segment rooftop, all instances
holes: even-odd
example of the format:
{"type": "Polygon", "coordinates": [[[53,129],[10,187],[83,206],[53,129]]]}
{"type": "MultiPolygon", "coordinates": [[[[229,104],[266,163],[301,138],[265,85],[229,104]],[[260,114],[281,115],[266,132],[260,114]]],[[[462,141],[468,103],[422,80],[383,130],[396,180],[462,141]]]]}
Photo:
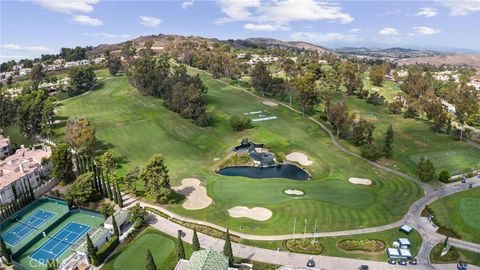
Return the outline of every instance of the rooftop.
{"type": "Polygon", "coordinates": [[[8,137],[4,137],[4,136],[0,134],[0,148],[2,148],[10,145],[10,141],[8,137]]]}
{"type": "Polygon", "coordinates": [[[51,157],[51,150],[49,147],[45,147],[42,149],[35,149],[33,150],[23,147],[19,149],[14,154],[8,157],[4,160],[0,162],[0,189],[5,187],[12,183],[18,179],[33,172],[42,165],[42,159],[51,157]]]}
{"type": "MultiPolygon", "coordinates": [[[[129,215],[128,211],[122,210],[120,210],[114,213],[116,224],[117,222],[117,226],[119,226],[125,222],[128,219],[129,215]]],[[[107,225],[112,225],[112,216],[109,216],[106,220],[104,224],[107,225]]]]}
{"type": "Polygon", "coordinates": [[[221,253],[213,250],[201,250],[193,252],[188,262],[184,261],[179,262],[179,265],[174,269],[179,270],[228,270],[228,258],[221,253]]]}

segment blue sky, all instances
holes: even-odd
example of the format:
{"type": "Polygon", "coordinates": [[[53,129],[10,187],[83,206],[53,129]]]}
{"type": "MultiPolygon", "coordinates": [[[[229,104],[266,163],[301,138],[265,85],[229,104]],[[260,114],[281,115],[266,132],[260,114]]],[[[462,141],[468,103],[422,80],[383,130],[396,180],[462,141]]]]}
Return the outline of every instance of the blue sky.
{"type": "Polygon", "coordinates": [[[480,0],[461,1],[457,0],[413,1],[353,1],[285,0],[233,0],[201,1],[197,0],[179,1],[143,1],[59,0],[5,1],[1,0],[0,5],[0,61],[38,56],[43,53],[57,53],[61,47],[96,45],[104,43],[116,43],[143,35],[160,34],[196,35],[221,39],[257,37],[269,37],[284,40],[301,40],[328,47],[350,46],[430,48],[437,49],[462,48],[480,51],[480,0]]]}

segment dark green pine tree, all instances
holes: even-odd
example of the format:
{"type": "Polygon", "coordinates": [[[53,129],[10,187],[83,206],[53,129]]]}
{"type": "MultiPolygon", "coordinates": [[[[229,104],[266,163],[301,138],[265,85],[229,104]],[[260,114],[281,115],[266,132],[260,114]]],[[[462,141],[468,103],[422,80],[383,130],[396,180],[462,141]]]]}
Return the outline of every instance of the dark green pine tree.
{"type": "Polygon", "coordinates": [[[119,207],[123,208],[123,200],[120,188],[118,184],[118,182],[116,182],[115,189],[116,193],[117,203],[119,206],[119,207]]]}
{"type": "Polygon", "coordinates": [[[46,270],[57,270],[59,265],[58,266],[58,261],[49,259],[47,262],[47,266],[46,270]]]}
{"type": "Polygon", "coordinates": [[[92,264],[96,264],[97,260],[97,252],[95,247],[90,237],[89,233],[87,233],[87,252],[90,259],[90,261],[92,264]]]}
{"type": "Polygon", "coordinates": [[[104,197],[104,192],[102,184],[101,177],[100,175],[98,166],[94,165],[94,169],[96,181],[97,183],[98,190],[104,197]]]}
{"type": "Polygon", "coordinates": [[[199,251],[201,248],[199,240],[197,234],[196,228],[194,228],[193,233],[192,243],[192,247],[193,251],[199,251]]]}
{"type": "Polygon", "coordinates": [[[390,158],[392,156],[393,152],[393,151],[394,131],[392,125],[390,125],[387,130],[385,140],[384,147],[383,151],[386,158],[390,158]]]}
{"type": "Polygon", "coordinates": [[[106,183],[104,176],[104,173],[103,175],[102,170],[100,170],[100,174],[99,175],[101,178],[103,192],[102,193],[104,197],[108,197],[108,191],[106,183]]]}
{"type": "Polygon", "coordinates": [[[107,196],[110,200],[114,200],[114,199],[113,195],[110,181],[109,181],[107,177],[106,181],[107,195],[107,196]]]}
{"type": "Polygon", "coordinates": [[[226,238],[223,250],[223,254],[228,257],[229,261],[229,266],[231,266],[232,268],[234,261],[233,252],[230,237],[229,231],[227,228],[226,234],[226,238]]]}
{"type": "Polygon", "coordinates": [[[79,167],[79,161],[80,163],[79,158],[79,154],[77,153],[76,152],[74,157],[75,159],[75,166],[77,170],[77,173],[80,174],[79,167]]]}
{"type": "Polygon", "coordinates": [[[113,226],[114,235],[118,237],[119,240],[120,234],[119,229],[117,225],[116,220],[114,217],[115,216],[114,214],[110,217],[112,217],[112,228],[113,226]]]}
{"type": "Polygon", "coordinates": [[[182,239],[180,234],[178,234],[177,241],[177,258],[178,260],[187,258],[186,257],[185,254],[185,252],[182,239]]]}
{"type": "Polygon", "coordinates": [[[147,249],[146,256],[145,266],[146,270],[156,270],[157,268],[154,261],[153,257],[149,249],[147,249]]]}

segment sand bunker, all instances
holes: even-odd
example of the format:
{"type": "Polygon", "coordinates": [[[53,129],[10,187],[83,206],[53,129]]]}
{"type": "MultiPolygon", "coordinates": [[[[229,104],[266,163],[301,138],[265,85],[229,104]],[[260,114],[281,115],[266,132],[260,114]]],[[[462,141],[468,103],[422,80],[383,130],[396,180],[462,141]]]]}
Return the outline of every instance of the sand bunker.
{"type": "Polygon", "coordinates": [[[264,101],[262,102],[264,105],[271,106],[278,106],[278,104],[274,102],[270,101],[264,101]]]}
{"type": "Polygon", "coordinates": [[[288,195],[293,195],[300,196],[304,195],[304,192],[300,190],[291,189],[288,189],[284,190],[284,193],[288,195]]]}
{"type": "Polygon", "coordinates": [[[272,212],[266,208],[260,207],[249,208],[244,206],[235,206],[235,207],[228,209],[229,214],[231,217],[238,218],[244,217],[260,221],[265,221],[271,218],[272,214],[272,212]]]}
{"type": "Polygon", "coordinates": [[[207,191],[205,187],[201,186],[201,181],[195,178],[187,178],[182,180],[182,185],[172,188],[178,193],[185,195],[187,199],[183,204],[183,207],[188,210],[195,210],[202,209],[208,207],[212,203],[212,199],[207,195],[207,191]]]}
{"type": "Polygon", "coordinates": [[[301,165],[304,166],[308,166],[312,164],[313,163],[312,161],[308,159],[307,155],[304,154],[299,152],[292,152],[286,156],[286,158],[288,161],[297,162],[301,165]]]}
{"type": "Polygon", "coordinates": [[[372,184],[372,180],[368,179],[360,178],[349,178],[349,182],[354,184],[365,185],[370,185],[372,184]]]}

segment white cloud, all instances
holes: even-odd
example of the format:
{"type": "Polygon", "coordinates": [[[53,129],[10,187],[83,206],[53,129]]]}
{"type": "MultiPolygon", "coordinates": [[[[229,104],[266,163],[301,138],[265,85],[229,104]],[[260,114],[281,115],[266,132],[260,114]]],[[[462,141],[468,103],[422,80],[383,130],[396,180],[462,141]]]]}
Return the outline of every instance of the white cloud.
{"type": "Polygon", "coordinates": [[[316,42],[326,42],[337,41],[352,42],[356,42],[362,40],[356,35],[350,34],[334,33],[336,32],[329,33],[325,33],[305,32],[295,32],[290,35],[291,40],[298,40],[316,42]]]}
{"type": "Polygon", "coordinates": [[[99,32],[101,33],[82,33],[86,36],[98,37],[107,38],[113,38],[111,39],[120,38],[129,38],[132,36],[128,34],[119,34],[105,33],[99,32]]]}
{"type": "Polygon", "coordinates": [[[72,20],[77,23],[84,25],[95,26],[99,26],[103,25],[103,22],[101,20],[85,15],[74,15],[73,17],[72,15],[72,20]]]}
{"type": "Polygon", "coordinates": [[[162,21],[161,19],[151,16],[140,16],[140,20],[142,25],[149,27],[158,27],[162,21]]]}
{"type": "MultiPolygon", "coordinates": [[[[353,21],[353,17],[347,13],[343,12],[340,5],[316,0],[279,0],[273,1],[247,0],[237,1],[239,0],[219,0],[220,5],[223,12],[227,17],[218,19],[216,23],[224,23],[234,21],[250,21],[260,25],[266,24],[275,25],[280,25],[288,27],[289,23],[295,21],[314,21],[323,20],[336,21],[342,23],[348,23],[353,21]]],[[[284,29],[280,26],[279,30],[284,29]]]]}
{"type": "Polygon", "coordinates": [[[0,49],[5,50],[16,51],[34,53],[47,53],[51,51],[49,48],[42,46],[24,46],[16,44],[0,44],[0,49]]]}
{"type": "Polygon", "coordinates": [[[225,18],[221,18],[216,21],[218,23],[223,23],[233,21],[243,20],[247,20],[251,19],[252,14],[253,15],[249,9],[253,8],[257,8],[261,6],[260,0],[245,0],[241,1],[235,0],[219,0],[222,12],[228,16],[225,18]]]}
{"type": "Polygon", "coordinates": [[[351,33],[356,33],[361,31],[361,29],[359,28],[353,28],[348,31],[351,33]]]}
{"type": "Polygon", "coordinates": [[[424,26],[421,26],[417,27],[413,27],[413,28],[415,31],[415,33],[423,35],[431,35],[436,34],[441,32],[441,30],[440,29],[436,29],[429,27],[424,26]]]}
{"type": "Polygon", "coordinates": [[[284,25],[265,24],[257,24],[249,23],[244,25],[244,29],[254,31],[285,31],[289,30],[289,27],[284,25]]]}
{"type": "Polygon", "coordinates": [[[382,29],[377,32],[381,35],[398,35],[399,33],[397,29],[390,27],[386,27],[382,29]]]}
{"type": "Polygon", "coordinates": [[[90,12],[94,10],[94,5],[100,1],[98,0],[34,0],[34,2],[46,8],[54,11],[67,13],[78,12],[90,12]]]}
{"type": "Polygon", "coordinates": [[[183,1],[181,5],[182,8],[185,9],[189,8],[189,7],[193,6],[194,2],[194,0],[191,0],[187,1],[183,1]]]}
{"type": "Polygon", "coordinates": [[[287,23],[291,21],[306,20],[312,21],[325,20],[337,21],[343,23],[348,23],[354,20],[349,14],[343,12],[340,6],[333,4],[312,0],[280,0],[278,1],[263,5],[259,8],[260,20],[265,21],[283,22],[287,23]]]}
{"type": "Polygon", "coordinates": [[[436,16],[438,13],[438,12],[436,8],[427,7],[423,7],[422,9],[421,7],[415,15],[418,16],[423,16],[428,18],[436,16]]]}
{"type": "Polygon", "coordinates": [[[450,9],[450,15],[453,16],[464,16],[474,12],[480,11],[480,0],[439,0],[440,3],[444,6],[450,9]]]}

